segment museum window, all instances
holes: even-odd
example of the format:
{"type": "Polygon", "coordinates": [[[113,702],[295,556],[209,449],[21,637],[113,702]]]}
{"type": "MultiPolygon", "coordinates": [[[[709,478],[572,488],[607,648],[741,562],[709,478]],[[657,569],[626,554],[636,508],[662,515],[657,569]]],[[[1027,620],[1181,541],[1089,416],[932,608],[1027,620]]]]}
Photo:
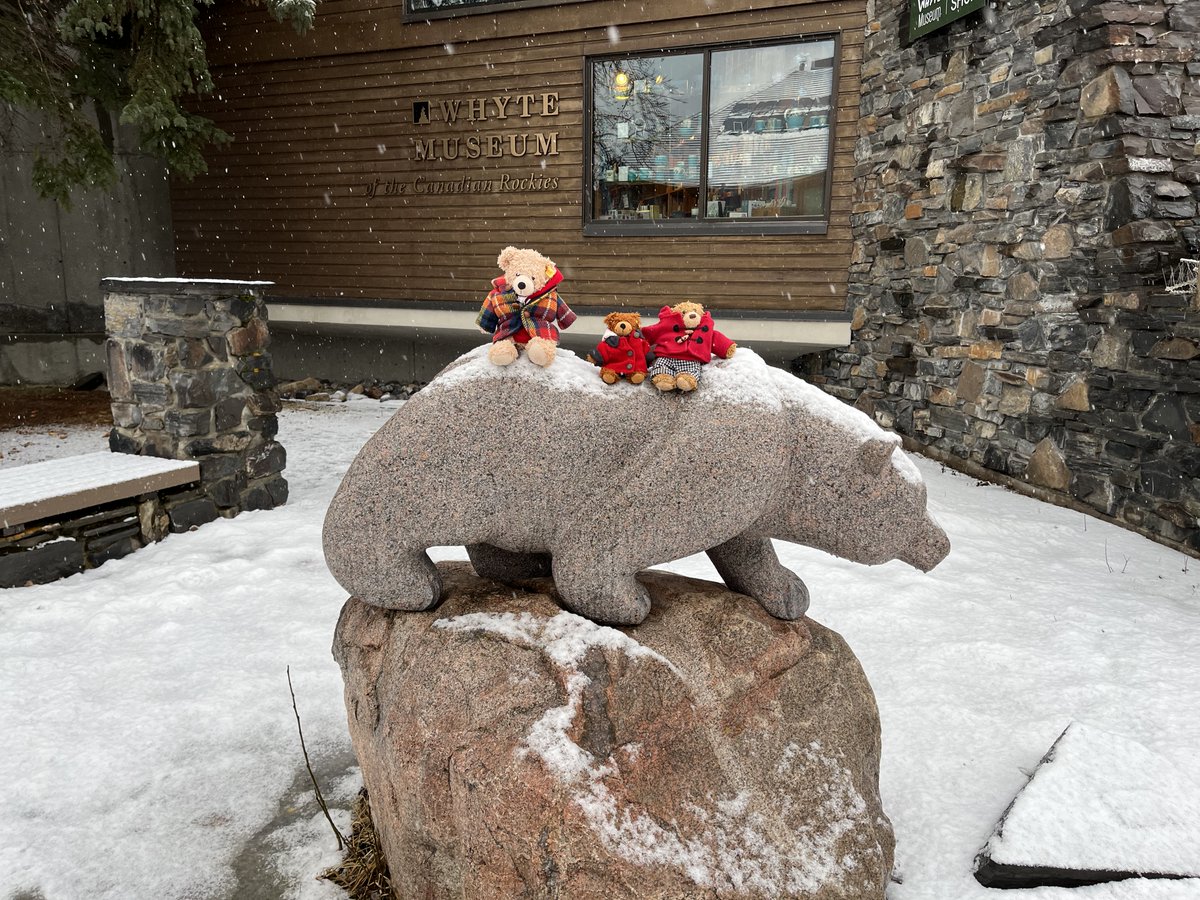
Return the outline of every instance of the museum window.
{"type": "Polygon", "coordinates": [[[837,39],[831,37],[764,44],[739,45],[588,59],[586,66],[587,121],[590,132],[585,183],[585,234],[597,235],[700,233],[713,234],[824,233],[828,223],[836,77],[837,39]]]}
{"type": "Polygon", "coordinates": [[[479,13],[493,13],[530,7],[549,6],[559,6],[565,3],[583,2],[583,0],[404,0],[403,17],[406,21],[416,21],[464,16],[479,13]]]}

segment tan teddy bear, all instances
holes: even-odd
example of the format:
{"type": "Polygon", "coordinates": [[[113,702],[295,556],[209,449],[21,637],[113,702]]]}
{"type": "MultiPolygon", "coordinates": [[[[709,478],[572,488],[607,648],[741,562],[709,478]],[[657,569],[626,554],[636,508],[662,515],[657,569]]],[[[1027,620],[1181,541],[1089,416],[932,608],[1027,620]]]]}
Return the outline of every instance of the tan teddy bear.
{"type": "Polygon", "coordinates": [[[634,313],[612,312],[604,318],[606,332],[599,344],[587,357],[590,362],[600,367],[601,378],[608,384],[613,384],[623,377],[633,384],[640,384],[645,380],[648,366],[654,359],[648,343],[642,336],[640,314],[634,313]]]}
{"type": "Polygon", "coordinates": [[[520,346],[524,345],[530,361],[541,367],[549,366],[555,357],[560,328],[570,327],[577,316],[558,295],[555,289],[564,279],[554,262],[537,251],[509,246],[500,252],[497,263],[504,274],[492,281],[493,288],[482,304],[477,323],[482,330],[493,335],[489,358],[496,365],[508,365],[517,359],[520,346]]]}

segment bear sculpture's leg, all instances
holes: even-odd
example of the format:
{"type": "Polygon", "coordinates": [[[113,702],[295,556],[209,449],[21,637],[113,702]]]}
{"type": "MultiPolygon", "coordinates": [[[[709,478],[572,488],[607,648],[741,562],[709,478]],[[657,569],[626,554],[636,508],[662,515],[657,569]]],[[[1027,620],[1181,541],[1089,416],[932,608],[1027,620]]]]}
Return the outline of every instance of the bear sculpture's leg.
{"type": "Polygon", "coordinates": [[[632,573],[624,574],[614,572],[592,554],[556,553],[553,558],[553,574],[556,588],[566,607],[571,611],[596,621],[608,624],[633,625],[642,622],[650,611],[651,601],[647,590],[636,581],[632,573]]]}
{"type": "Polygon", "coordinates": [[[388,558],[387,565],[374,572],[367,566],[358,567],[343,583],[360,600],[382,608],[412,612],[430,610],[442,601],[442,579],[436,567],[424,550],[398,552],[388,558]]]}
{"type": "Polygon", "coordinates": [[[547,367],[553,362],[556,352],[556,343],[552,340],[532,336],[527,345],[527,353],[530,361],[541,367],[547,367]]]}
{"type": "Polygon", "coordinates": [[[489,360],[494,364],[502,366],[509,365],[517,359],[519,352],[515,342],[509,338],[504,340],[497,341],[492,344],[489,350],[489,360]]]}
{"type": "Polygon", "coordinates": [[[551,558],[547,553],[520,553],[507,551],[490,544],[481,543],[466,545],[469,558],[476,572],[479,577],[506,583],[525,579],[550,577],[552,573],[551,558]]]}
{"type": "Polygon", "coordinates": [[[727,586],[737,592],[754,598],[771,615],[779,619],[792,620],[802,618],[809,605],[808,591],[801,578],[780,564],[769,539],[764,537],[738,536],[709,550],[708,555],[727,586]]]}

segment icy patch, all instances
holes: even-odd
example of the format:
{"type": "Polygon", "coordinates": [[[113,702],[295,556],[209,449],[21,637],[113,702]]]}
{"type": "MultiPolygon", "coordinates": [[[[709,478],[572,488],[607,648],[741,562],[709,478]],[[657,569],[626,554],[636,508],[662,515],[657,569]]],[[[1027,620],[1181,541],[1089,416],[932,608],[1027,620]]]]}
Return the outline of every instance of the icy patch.
{"type": "Polygon", "coordinates": [[[891,456],[892,465],[904,480],[914,485],[923,485],[924,481],[917,466],[904,450],[898,446],[891,456]]]}
{"type": "Polygon", "coordinates": [[[523,379],[546,389],[568,392],[580,392],[611,399],[628,399],[630,391],[647,389],[622,382],[610,386],[603,382],[596,367],[562,347],[557,348],[555,360],[546,368],[532,364],[524,352],[509,366],[499,366],[491,363],[487,356],[491,344],[485,344],[466,353],[440,373],[421,393],[427,395],[440,390],[451,389],[466,382],[477,381],[509,382],[523,379]]]}
{"type": "MultiPolygon", "coordinates": [[[[748,792],[713,801],[710,808],[688,807],[702,825],[691,837],[663,827],[653,819],[617,802],[604,780],[619,775],[619,764],[612,756],[600,761],[569,737],[590,679],[576,668],[590,647],[615,649],[635,658],[651,658],[677,671],[668,660],[622,633],[565,612],[547,621],[525,613],[473,613],[434,622],[436,627],[459,631],[482,630],[541,650],[566,673],[567,704],[547,711],[530,729],[521,752],[536,754],[553,776],[572,789],[572,798],[606,848],[625,860],[645,867],[666,866],[682,872],[699,887],[724,891],[754,891],[771,896],[812,893],[859,864],[854,859],[837,856],[837,842],[857,825],[868,809],[849,772],[839,761],[823,754],[817,741],[803,748],[790,744],[776,770],[785,778],[788,773],[816,767],[821,771],[812,781],[826,786],[819,805],[829,826],[819,833],[802,830],[781,837],[776,822],[751,809],[748,792]]],[[[642,747],[634,745],[626,755],[635,760],[642,747]]]]}
{"type": "Polygon", "coordinates": [[[1149,173],[1164,173],[1173,171],[1174,167],[1172,161],[1167,159],[1163,159],[1142,157],[1132,157],[1128,159],[1128,164],[1131,171],[1149,173]]]}
{"type": "Polygon", "coordinates": [[[864,413],[828,394],[817,387],[775,367],[768,366],[760,361],[784,400],[803,407],[812,414],[839,429],[849,432],[862,442],[880,439],[894,441],[898,446],[900,438],[884,430],[864,413]]]}
{"type": "Polygon", "coordinates": [[[471,613],[435,621],[434,627],[455,631],[484,631],[512,641],[543,650],[554,662],[565,668],[574,667],[591,648],[613,649],[634,658],[651,658],[676,671],[672,663],[660,654],[647,648],[625,634],[610,627],[600,625],[580,616],[563,611],[548,620],[525,613],[471,613]]]}
{"type": "Polygon", "coordinates": [[[696,391],[696,399],[710,399],[728,403],[753,405],[772,410],[783,410],[783,400],[781,393],[771,374],[774,370],[752,350],[740,346],[731,359],[708,363],[696,391]]]}
{"type": "Polygon", "coordinates": [[[983,851],[994,863],[1015,866],[1034,866],[1062,869],[1166,874],[1200,876],[1200,860],[1196,840],[1196,824],[1200,819],[1200,787],[1174,764],[1133,740],[1073,722],[1061,735],[1013,803],[983,851]]]}

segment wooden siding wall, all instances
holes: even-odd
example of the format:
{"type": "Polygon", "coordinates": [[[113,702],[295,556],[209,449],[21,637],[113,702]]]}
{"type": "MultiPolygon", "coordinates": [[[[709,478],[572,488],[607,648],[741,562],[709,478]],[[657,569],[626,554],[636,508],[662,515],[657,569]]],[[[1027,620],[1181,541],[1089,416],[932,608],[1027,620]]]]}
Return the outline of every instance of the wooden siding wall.
{"type": "Polygon", "coordinates": [[[499,11],[418,22],[403,22],[400,0],[323,0],[315,29],[302,38],[240,4],[223,4],[211,24],[210,57],[218,89],[197,108],[234,136],[231,143],[210,152],[208,174],[172,187],[178,269],[182,275],[273,279],[281,297],[479,302],[496,270],[495,256],[505,244],[535,247],[559,262],[568,280],[564,293],[573,305],[654,309],[662,302],[695,297],[727,309],[843,312],[851,241],[849,223],[865,10],[863,2],[768,2],[752,10],[727,11],[738,4],[683,0],[631,4],[607,0],[499,11]],[[832,210],[826,235],[586,237],[582,234],[584,58],[589,55],[825,34],[840,34],[832,210]],[[416,127],[412,122],[412,101],[558,92],[558,116],[513,120],[416,127]],[[508,134],[558,132],[558,156],[490,159],[436,163],[415,160],[414,137],[508,134]],[[464,176],[493,179],[557,178],[557,190],[433,195],[409,193],[366,197],[367,182],[458,179],[464,176]]]}

